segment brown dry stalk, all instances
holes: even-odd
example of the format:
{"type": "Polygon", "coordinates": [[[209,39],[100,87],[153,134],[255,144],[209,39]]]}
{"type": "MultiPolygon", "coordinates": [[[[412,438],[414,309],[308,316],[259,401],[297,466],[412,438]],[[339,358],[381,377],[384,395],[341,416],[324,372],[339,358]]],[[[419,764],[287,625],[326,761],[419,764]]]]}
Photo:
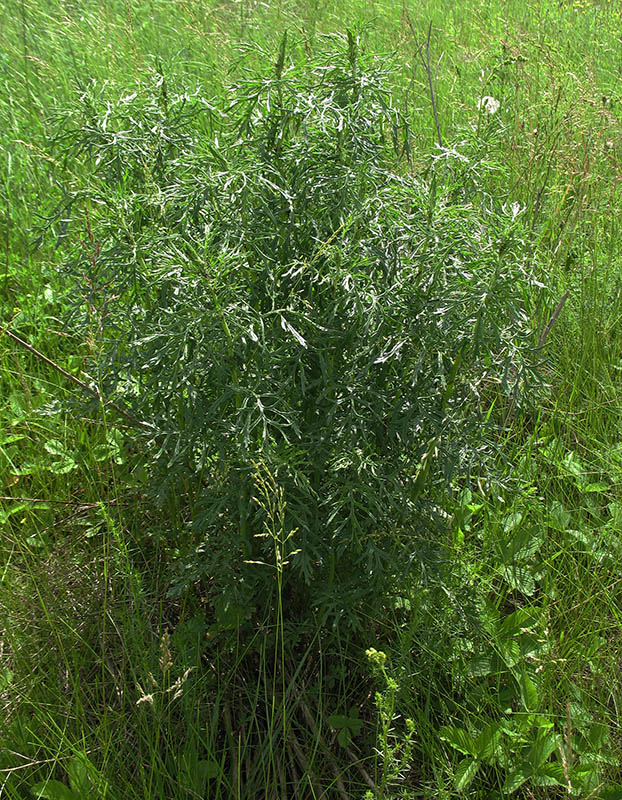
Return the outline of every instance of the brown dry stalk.
{"type": "Polygon", "coordinates": [[[231,712],[230,711],[229,704],[225,702],[223,708],[223,713],[231,751],[233,776],[233,786],[237,796],[239,795],[240,785],[240,777],[238,767],[238,760],[240,743],[239,740],[236,747],[235,733],[233,729],[231,712]]]}
{"type": "Polygon", "coordinates": [[[335,784],[342,800],[348,800],[348,795],[340,775],[339,769],[331,752],[317,728],[315,720],[308,707],[302,698],[298,698],[298,702],[309,727],[323,751],[330,765],[335,776],[335,784]]]}
{"type": "Polygon", "coordinates": [[[364,781],[373,792],[377,791],[376,790],[376,786],[372,779],[367,772],[360,761],[352,751],[350,748],[346,748],[346,751],[354,767],[356,767],[364,781]]]}
{"type": "Polygon", "coordinates": [[[150,426],[142,422],[121,407],[111,401],[106,401],[98,390],[94,389],[70,373],[65,370],[59,365],[6,328],[3,331],[8,337],[25,349],[47,364],[60,374],[77,385],[99,401],[104,405],[113,409],[127,420],[134,426],[146,430],[151,430],[150,426]]]}
{"type": "MultiPolygon", "coordinates": [[[[86,503],[82,501],[74,500],[63,500],[14,496],[10,496],[0,495],[0,501],[5,502],[21,502],[69,505],[85,509],[99,507],[102,502],[90,503],[86,503]]],[[[112,499],[106,502],[107,505],[111,505],[116,503],[117,499],[112,499]]]]}
{"type": "Polygon", "coordinates": [[[540,347],[544,345],[549,334],[552,328],[560,314],[569,296],[569,291],[567,290],[562,296],[555,309],[546,327],[539,338],[538,345],[540,347]]]}
{"type": "Polygon", "coordinates": [[[415,59],[420,56],[426,71],[427,78],[434,121],[439,147],[443,149],[443,142],[437,109],[430,58],[430,43],[432,31],[432,21],[430,21],[425,46],[425,58],[423,55],[423,43],[418,44],[416,32],[408,11],[406,11],[406,19],[412,33],[415,44],[415,59]]]}

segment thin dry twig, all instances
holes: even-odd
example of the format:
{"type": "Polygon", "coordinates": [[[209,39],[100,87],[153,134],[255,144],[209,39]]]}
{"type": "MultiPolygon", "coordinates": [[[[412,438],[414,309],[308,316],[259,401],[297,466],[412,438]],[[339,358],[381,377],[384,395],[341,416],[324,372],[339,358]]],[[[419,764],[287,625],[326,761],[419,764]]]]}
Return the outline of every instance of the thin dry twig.
{"type": "MultiPolygon", "coordinates": [[[[59,755],[52,758],[33,760],[29,760],[25,763],[17,766],[5,768],[0,768],[0,774],[4,774],[6,775],[35,766],[40,766],[46,764],[57,763],[72,757],[71,755],[63,756],[59,755]]],[[[7,753],[26,760],[28,757],[22,754],[12,750],[6,750],[7,753]]],[[[87,750],[86,753],[90,755],[91,750],[87,750]]]]}
{"type": "MultiPolygon", "coordinates": [[[[7,502],[11,501],[18,502],[40,503],[51,504],[76,506],[85,509],[99,507],[103,502],[95,502],[87,503],[77,500],[58,500],[54,499],[38,498],[15,496],[10,496],[0,495],[0,501],[7,502]]],[[[114,498],[105,502],[105,504],[110,505],[116,504],[117,500],[114,498]]]]}
{"type": "Polygon", "coordinates": [[[376,786],[372,779],[367,772],[363,766],[361,762],[352,751],[350,748],[346,748],[346,751],[352,763],[358,770],[363,780],[373,792],[376,792],[376,786]]]}
{"type": "Polygon", "coordinates": [[[406,11],[406,19],[411,31],[415,44],[415,51],[414,58],[420,57],[426,71],[432,109],[436,131],[438,141],[440,148],[444,147],[438,115],[430,60],[430,44],[432,29],[432,21],[430,21],[425,45],[425,58],[423,54],[423,43],[418,44],[416,32],[408,11],[406,11]]]}
{"type": "Polygon", "coordinates": [[[81,388],[103,404],[113,409],[127,420],[134,426],[146,430],[152,430],[149,425],[139,420],[122,408],[111,401],[105,400],[99,391],[91,387],[70,373],[65,370],[59,365],[6,328],[2,331],[10,338],[22,347],[30,352],[63,376],[76,384],[81,388]]]}
{"type": "Polygon", "coordinates": [[[291,744],[293,749],[295,752],[298,763],[302,769],[304,774],[307,778],[312,787],[314,794],[317,795],[318,790],[317,783],[317,779],[310,767],[308,761],[296,736],[291,726],[288,735],[288,740],[291,744]]]}
{"type": "Polygon", "coordinates": [[[225,702],[223,710],[225,725],[230,743],[232,762],[233,780],[233,784],[237,797],[239,794],[240,786],[239,761],[239,750],[240,742],[236,744],[229,704],[225,702]]]}
{"type": "Polygon", "coordinates": [[[315,720],[304,700],[300,696],[298,703],[302,711],[306,721],[313,734],[323,751],[330,765],[335,776],[335,784],[339,794],[343,800],[348,800],[348,794],[342,781],[339,769],[331,752],[317,728],[315,720]]]}
{"type": "Polygon", "coordinates": [[[552,328],[564,307],[565,304],[569,296],[569,289],[562,296],[555,309],[546,327],[539,338],[538,345],[540,347],[544,345],[549,334],[552,328]]]}
{"type": "Polygon", "coordinates": [[[432,21],[430,21],[426,43],[426,53],[425,66],[427,74],[432,108],[439,146],[443,149],[443,143],[437,111],[435,96],[432,77],[430,63],[430,43],[432,28],[432,21]]]}

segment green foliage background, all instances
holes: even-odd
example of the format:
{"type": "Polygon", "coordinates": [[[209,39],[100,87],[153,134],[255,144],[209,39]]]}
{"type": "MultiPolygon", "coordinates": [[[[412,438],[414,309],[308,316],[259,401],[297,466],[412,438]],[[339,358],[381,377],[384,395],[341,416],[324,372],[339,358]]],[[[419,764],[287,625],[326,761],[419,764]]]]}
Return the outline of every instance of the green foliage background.
{"type": "Polygon", "coordinates": [[[620,797],[619,626],[620,475],[619,48],[620,8],[610,2],[374,4],[132,2],[9,0],[0,11],[0,221],[2,310],[0,352],[0,792],[10,798],[347,797],[620,797]],[[499,101],[497,113],[486,113],[486,96],[499,101]]]}

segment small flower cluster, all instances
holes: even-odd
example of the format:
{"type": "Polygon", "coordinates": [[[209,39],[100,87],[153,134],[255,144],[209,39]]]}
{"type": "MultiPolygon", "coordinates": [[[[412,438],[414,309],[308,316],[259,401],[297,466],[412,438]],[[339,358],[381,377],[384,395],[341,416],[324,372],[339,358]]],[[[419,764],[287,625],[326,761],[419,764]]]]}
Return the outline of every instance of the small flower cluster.
{"type": "Polygon", "coordinates": [[[500,106],[500,102],[492,96],[483,96],[478,102],[478,110],[483,111],[490,115],[494,115],[499,110],[500,106]]]}

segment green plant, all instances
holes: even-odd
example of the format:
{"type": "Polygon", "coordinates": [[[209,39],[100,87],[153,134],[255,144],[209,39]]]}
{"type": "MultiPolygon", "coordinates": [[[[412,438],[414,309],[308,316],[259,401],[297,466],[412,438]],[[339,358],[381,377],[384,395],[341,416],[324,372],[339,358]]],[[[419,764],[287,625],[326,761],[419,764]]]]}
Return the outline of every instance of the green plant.
{"type": "Polygon", "coordinates": [[[549,633],[545,627],[542,606],[527,605],[502,618],[497,609],[489,608],[484,619],[489,643],[464,663],[466,673],[474,682],[469,688],[470,701],[497,718],[481,726],[442,726],[439,737],[461,756],[454,771],[455,788],[461,792],[467,790],[482,770],[499,774],[498,784],[504,796],[511,795],[527,783],[531,788],[560,786],[572,797],[596,797],[601,789],[613,793],[618,789],[607,781],[607,772],[612,763],[607,753],[610,746],[608,726],[596,721],[583,705],[577,687],[570,687],[577,699],[567,701],[567,717],[560,719],[542,704],[542,674],[547,661],[553,656],[549,633]]]}
{"type": "Polygon", "coordinates": [[[233,627],[252,616],[258,598],[272,593],[272,581],[259,563],[271,562],[267,540],[258,538],[263,510],[255,504],[254,463],[262,461],[278,485],[286,501],[283,588],[291,618],[316,609],[324,622],[355,626],[414,556],[413,544],[435,527],[433,492],[485,459],[486,400],[495,384],[518,401],[529,375],[531,269],[526,245],[518,236],[514,217],[486,193],[486,164],[471,164],[468,152],[448,151],[431,164],[427,181],[409,171],[410,134],[386,87],[387,66],[362,54],[355,36],[348,33],[310,62],[291,61],[285,37],[271,75],[249,75],[232,89],[230,106],[222,110],[196,93],[177,92],[163,79],[112,100],[94,85],[65,116],[56,151],[87,176],[67,193],[60,216],[75,230],[85,224],[88,236],[70,251],[71,292],[82,296],[74,306],[74,327],[88,336],[95,323],[103,338],[91,368],[103,396],[142,421],[136,433],[149,455],[151,493],[161,504],[180,496],[189,519],[188,536],[176,543],[180,556],[173,592],[203,580],[219,624],[233,627]]]}
{"type": "Polygon", "coordinates": [[[366,798],[377,798],[381,800],[387,796],[387,791],[404,780],[404,772],[410,768],[413,751],[415,731],[415,722],[407,717],[403,722],[402,729],[396,729],[396,701],[399,688],[398,683],[389,673],[386,653],[370,648],[365,652],[372,670],[381,683],[381,688],[374,694],[378,720],[377,737],[377,757],[375,765],[375,790],[366,792],[366,798]]]}
{"type": "MultiPolygon", "coordinates": [[[[0,11],[0,509],[0,797],[22,800],[49,778],[76,793],[67,768],[78,757],[98,771],[111,797],[133,800],[291,796],[360,797],[373,778],[382,781],[383,730],[360,649],[373,645],[387,653],[388,675],[399,687],[393,698],[381,674],[377,688],[393,706],[388,749],[404,738],[404,717],[416,720],[412,756],[382,798],[501,798],[507,777],[539,768],[541,754],[557,739],[572,770],[573,793],[610,800],[620,797],[620,575],[622,512],[620,264],[620,4],[598,0],[556,2],[420,0],[416,3],[300,0],[294,3],[95,0],[5,0],[0,11]],[[506,200],[515,239],[538,243],[534,269],[551,291],[551,304],[538,318],[541,366],[550,390],[541,394],[537,422],[487,383],[478,404],[500,427],[495,440],[505,485],[464,480],[457,469],[450,496],[441,498],[440,460],[428,470],[415,524],[391,528],[386,541],[404,556],[394,577],[367,583],[355,614],[359,635],[316,623],[351,619],[351,602],[297,605],[295,558],[283,566],[283,593],[279,592],[275,558],[283,534],[292,550],[301,546],[302,531],[292,519],[255,539],[257,564],[243,566],[257,610],[241,631],[239,607],[217,600],[231,576],[214,585],[219,565],[202,560],[194,581],[193,552],[206,532],[224,552],[239,529],[229,510],[210,527],[193,526],[202,490],[192,465],[152,502],[175,451],[184,410],[202,409],[183,389],[160,394],[177,402],[168,435],[142,436],[106,400],[106,363],[98,362],[98,333],[106,333],[105,349],[122,343],[133,306],[115,293],[124,281],[107,284],[113,262],[137,273],[139,290],[154,266],[152,308],[159,332],[166,328],[158,309],[164,265],[196,278],[197,258],[188,255],[178,199],[202,192],[207,165],[215,181],[248,172],[252,212],[258,195],[248,154],[240,161],[232,142],[237,111],[226,109],[261,75],[275,79],[274,55],[284,28],[290,31],[281,85],[295,87],[305,66],[336,64],[322,35],[364,22],[363,46],[393,54],[383,84],[408,120],[410,149],[398,159],[385,147],[387,172],[421,181],[415,199],[424,209],[436,189],[429,249],[453,250],[454,228],[437,224],[442,214],[486,232],[506,200]],[[176,669],[195,668],[180,697],[164,713],[136,700],[135,687],[158,673],[160,633],[169,627],[176,669]],[[102,397],[91,409],[64,399],[78,388],[4,333],[6,326],[102,397]],[[496,759],[481,759],[472,783],[458,793],[453,777],[500,722],[505,727],[496,759]],[[53,234],[34,247],[32,233],[61,183],[75,203],[53,223],[53,234]],[[497,628],[520,608],[542,609],[529,632],[515,633],[520,652],[497,628]],[[537,714],[526,712],[518,683],[521,657],[537,693],[537,714]],[[84,151],[51,150],[54,114],[84,151]],[[437,736],[442,725],[470,736],[464,754],[437,736]],[[76,309],[72,287],[82,287],[84,321],[66,324],[76,309]],[[200,159],[206,141],[230,161],[218,168],[215,154],[200,159]],[[115,168],[129,165],[128,179],[114,186],[115,168]],[[545,638],[548,648],[530,658],[527,650],[545,638]],[[172,573],[181,597],[165,597],[172,573]],[[179,242],[191,266],[169,253],[179,242]],[[73,256],[71,283],[61,281],[73,256]]],[[[256,480],[257,448],[242,477],[249,541],[268,523],[256,480]]],[[[139,402],[140,376],[123,376],[117,399],[130,401],[138,420],[163,426],[151,398],[139,402]]],[[[227,455],[204,471],[232,507],[239,464],[226,473],[227,455]]],[[[538,786],[532,775],[512,796],[542,799],[568,795],[568,785],[538,786]]],[[[334,105],[326,70],[324,82],[304,79],[329,116],[334,105]]],[[[269,495],[294,510],[292,491],[281,473],[269,495]]],[[[246,289],[231,270],[214,283],[231,282],[232,303],[246,289]]],[[[346,540],[327,524],[321,553],[346,540]]],[[[310,600],[328,570],[313,563],[315,585],[299,593],[310,600]]],[[[339,601],[340,570],[351,551],[337,556],[332,597],[339,601]]],[[[187,226],[194,244],[207,215],[198,200],[199,220],[187,226]]],[[[199,322],[187,339],[199,343],[195,369],[203,370],[199,322]]],[[[238,150],[255,147],[258,126],[243,135],[238,150]]],[[[327,249],[329,271],[341,246],[338,234],[327,249]]],[[[561,752],[553,750],[544,761],[560,771],[561,752]]],[[[383,233],[400,230],[402,206],[383,233]]],[[[405,453],[406,472],[417,473],[416,457],[405,453]]],[[[236,574],[244,554],[224,564],[236,574]]],[[[360,79],[376,66],[365,57],[360,79]]],[[[162,290],[172,319],[177,309],[162,290]]],[[[221,203],[223,187],[209,195],[221,203]]]]}

